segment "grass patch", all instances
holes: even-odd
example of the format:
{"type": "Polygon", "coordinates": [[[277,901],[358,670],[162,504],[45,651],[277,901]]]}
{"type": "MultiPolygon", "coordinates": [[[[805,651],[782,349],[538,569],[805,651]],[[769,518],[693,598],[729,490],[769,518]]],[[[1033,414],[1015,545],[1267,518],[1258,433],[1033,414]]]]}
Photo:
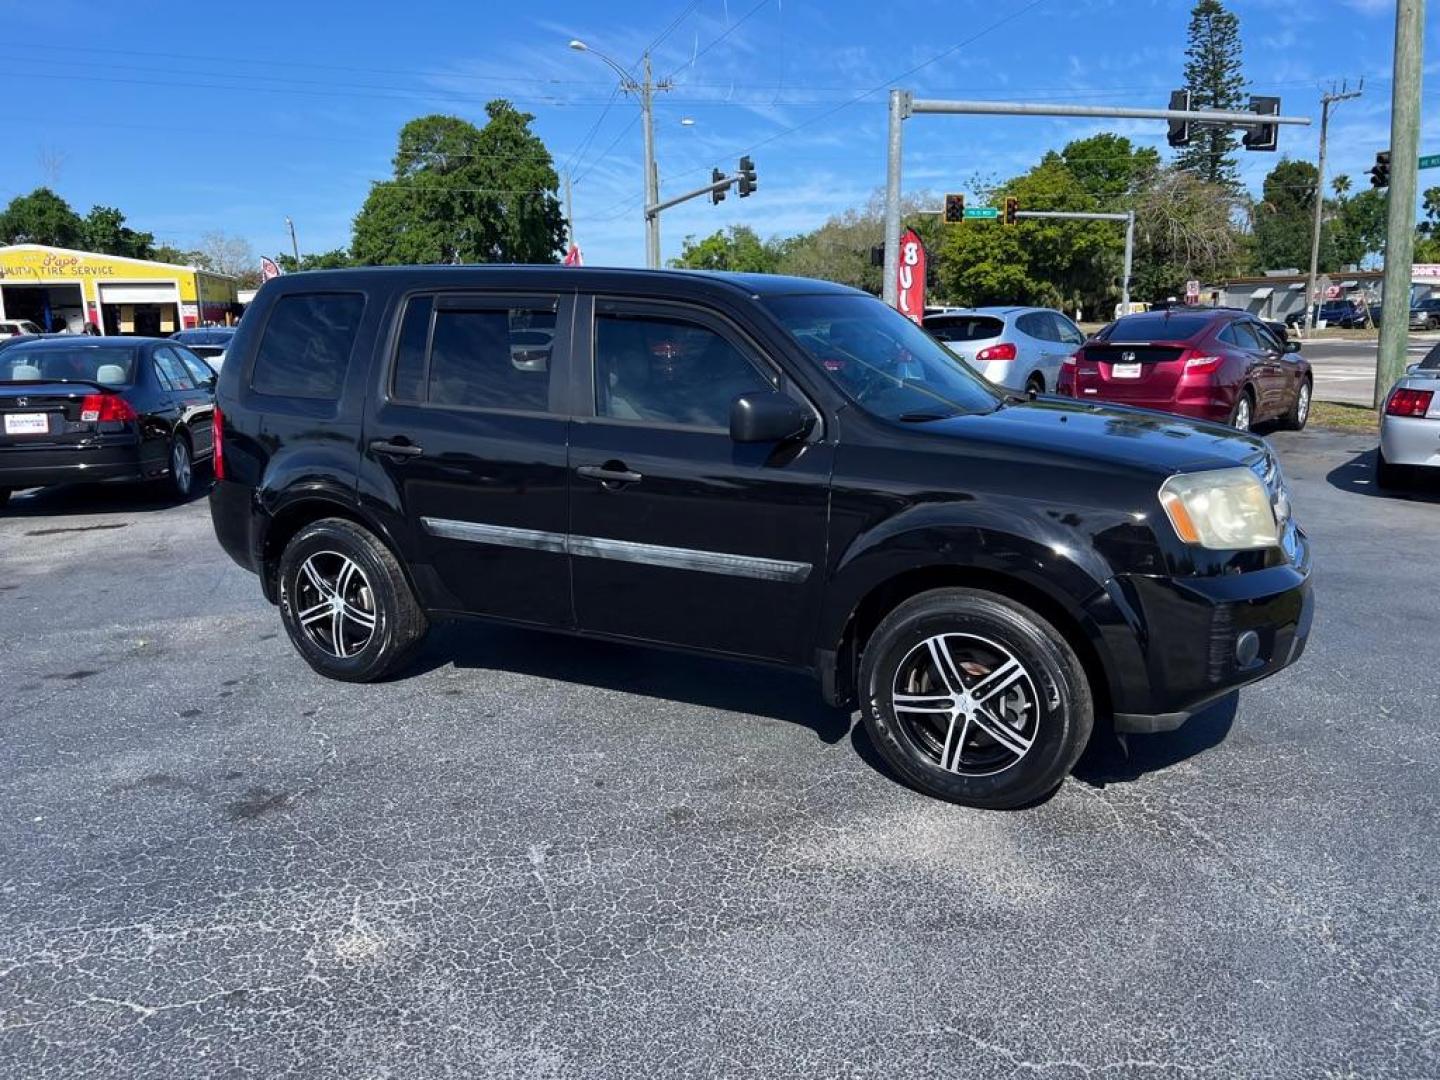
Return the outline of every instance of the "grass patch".
{"type": "Polygon", "coordinates": [[[1346,403],[1312,401],[1309,424],[1320,427],[1378,435],[1378,421],[1376,411],[1368,406],[1346,403]]]}

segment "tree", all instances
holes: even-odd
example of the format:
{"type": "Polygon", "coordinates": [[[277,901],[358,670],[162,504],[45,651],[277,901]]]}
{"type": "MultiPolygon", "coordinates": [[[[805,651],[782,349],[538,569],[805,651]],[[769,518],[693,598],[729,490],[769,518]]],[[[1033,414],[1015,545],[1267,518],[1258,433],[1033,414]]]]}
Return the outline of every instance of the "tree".
{"type": "Polygon", "coordinates": [[[243,279],[249,274],[258,273],[258,260],[250,243],[243,238],[230,236],[218,229],[202,234],[198,252],[192,253],[198,257],[196,265],[220,274],[243,279]]]}
{"type": "MultiPolygon", "coordinates": [[[[1264,179],[1261,199],[1255,208],[1254,229],[1254,265],[1260,270],[1296,269],[1308,267],[1314,224],[1315,201],[1319,193],[1319,179],[1316,167],[1308,162],[1283,158],[1264,179]]],[[[1320,255],[1320,265],[1326,267],[1336,265],[1332,230],[1322,224],[1320,255]]]]}
{"type": "Polygon", "coordinates": [[[201,266],[206,260],[200,251],[182,249],[169,244],[161,244],[154,247],[150,257],[157,261],[185,266],[201,266]]]}
{"type": "Polygon", "coordinates": [[[30,243],[75,248],[80,243],[83,223],[81,219],[65,200],[47,187],[39,187],[27,195],[15,197],[0,215],[0,244],[30,243]]]}
{"type": "Polygon", "coordinates": [[[1337,267],[1362,264],[1369,258],[1383,252],[1387,227],[1386,195],[1379,190],[1365,188],[1353,196],[1339,198],[1333,203],[1332,224],[1334,231],[1334,257],[1337,267]]]}
{"type": "Polygon", "coordinates": [[[1422,204],[1426,217],[1418,226],[1414,254],[1414,262],[1440,262],[1440,186],[1426,188],[1422,194],[1422,204]]]}
{"type": "MultiPolygon", "coordinates": [[[[851,209],[830,218],[818,229],[789,239],[777,245],[779,253],[778,273],[822,279],[852,286],[877,295],[882,291],[883,270],[871,262],[871,249],[884,241],[883,193],[878,191],[872,194],[864,207],[851,209]]],[[[941,235],[937,215],[918,215],[917,211],[934,206],[938,200],[933,194],[922,191],[901,197],[901,208],[904,224],[915,228],[925,242],[932,259],[937,256],[941,235]]]]}
{"type": "MultiPolygon", "coordinates": [[[[1198,0],[1191,12],[1183,80],[1191,95],[1191,107],[1195,109],[1236,110],[1243,108],[1246,83],[1243,73],[1238,18],[1218,0],[1198,0]]],[[[1212,128],[1192,132],[1189,145],[1178,152],[1176,164],[1207,182],[1237,192],[1239,184],[1234,152],[1237,142],[1235,134],[1228,129],[1212,128]]]]}
{"type": "Polygon", "coordinates": [[[124,213],[115,208],[96,205],[81,222],[79,243],[84,250],[94,252],[147,260],[155,257],[153,233],[135,231],[126,225],[124,213]]]}
{"type": "Polygon", "coordinates": [[[544,142],[530,131],[531,114],[519,112],[506,100],[494,100],[486,106],[488,121],[482,129],[460,118],[432,115],[410,121],[401,129],[392,180],[375,182],[354,223],[351,254],[361,264],[496,262],[556,262],[563,247],[566,225],[556,193],[559,181],[544,142]]]}
{"type": "Polygon", "coordinates": [[[285,273],[301,271],[344,268],[355,265],[349,253],[344,247],[325,252],[306,253],[301,256],[298,263],[292,254],[279,254],[274,257],[277,264],[285,273]]]}
{"type": "Polygon", "coordinates": [[[1180,293],[1186,280],[1212,281],[1237,274],[1245,248],[1233,221],[1237,206],[1235,196],[1224,187],[1203,181],[1193,173],[1176,168],[1161,169],[1135,201],[1136,225],[1135,269],[1132,296],[1160,300],[1180,293]]]}
{"type": "Polygon", "coordinates": [[[1149,147],[1135,148],[1128,138],[1110,133],[1101,133],[1084,139],[1074,140],[1062,149],[1060,157],[1082,189],[1097,198],[1121,198],[1135,194],[1160,166],[1159,152],[1149,147]]]}
{"type": "Polygon", "coordinates": [[[670,266],[678,268],[767,273],[774,273],[778,267],[782,253],[780,244],[775,241],[763,241],[751,226],[737,225],[726,231],[717,230],[714,234],[697,242],[693,236],[685,238],[680,257],[671,260],[670,266]]]}

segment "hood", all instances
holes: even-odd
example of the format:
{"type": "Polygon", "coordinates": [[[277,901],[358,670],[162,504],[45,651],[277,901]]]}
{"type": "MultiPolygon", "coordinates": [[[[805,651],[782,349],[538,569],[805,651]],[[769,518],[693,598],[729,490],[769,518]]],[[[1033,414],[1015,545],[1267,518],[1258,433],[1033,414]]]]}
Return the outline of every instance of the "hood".
{"type": "Polygon", "coordinates": [[[993,413],[962,416],[915,425],[915,429],[934,436],[956,437],[1001,448],[1008,446],[1036,453],[1091,460],[1158,475],[1237,466],[1252,467],[1268,457],[1265,441],[1220,425],[1142,409],[1042,398],[1035,401],[1008,404],[993,413]]]}

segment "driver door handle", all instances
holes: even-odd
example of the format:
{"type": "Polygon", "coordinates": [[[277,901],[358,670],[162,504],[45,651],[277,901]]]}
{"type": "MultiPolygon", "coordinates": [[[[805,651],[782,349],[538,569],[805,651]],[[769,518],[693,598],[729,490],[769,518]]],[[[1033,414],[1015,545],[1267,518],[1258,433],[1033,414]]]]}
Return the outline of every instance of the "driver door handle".
{"type": "Polygon", "coordinates": [[[422,447],[406,442],[394,442],[383,440],[374,440],[369,443],[369,449],[374,453],[401,458],[411,458],[421,456],[424,452],[422,447]]]}
{"type": "Polygon", "coordinates": [[[593,465],[583,465],[576,468],[578,475],[589,479],[593,479],[605,484],[627,484],[636,483],[644,479],[642,474],[620,467],[593,465]]]}

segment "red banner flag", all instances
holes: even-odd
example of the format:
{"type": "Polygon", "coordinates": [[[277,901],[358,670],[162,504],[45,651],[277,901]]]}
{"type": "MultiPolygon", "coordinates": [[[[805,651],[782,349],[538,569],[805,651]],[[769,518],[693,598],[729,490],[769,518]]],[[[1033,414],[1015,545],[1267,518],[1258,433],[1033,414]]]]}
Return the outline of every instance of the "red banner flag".
{"type": "Polygon", "coordinates": [[[897,271],[897,306],[899,311],[917,324],[921,322],[924,314],[927,267],[927,254],[922,241],[914,229],[905,229],[900,238],[897,271]]]}
{"type": "Polygon", "coordinates": [[[262,256],[260,260],[260,266],[262,282],[280,276],[282,272],[277,263],[273,260],[267,257],[262,256]]]}
{"type": "Polygon", "coordinates": [[[562,264],[566,266],[583,266],[583,259],[581,250],[576,243],[571,242],[562,260],[562,264]]]}

